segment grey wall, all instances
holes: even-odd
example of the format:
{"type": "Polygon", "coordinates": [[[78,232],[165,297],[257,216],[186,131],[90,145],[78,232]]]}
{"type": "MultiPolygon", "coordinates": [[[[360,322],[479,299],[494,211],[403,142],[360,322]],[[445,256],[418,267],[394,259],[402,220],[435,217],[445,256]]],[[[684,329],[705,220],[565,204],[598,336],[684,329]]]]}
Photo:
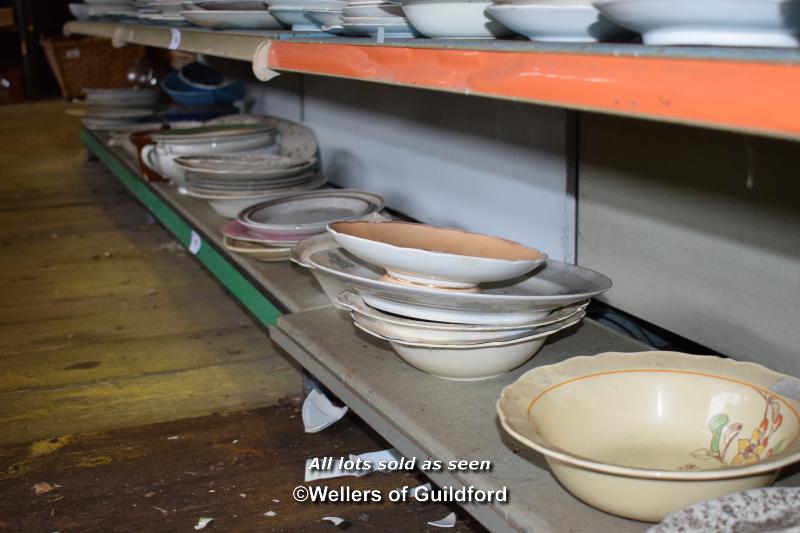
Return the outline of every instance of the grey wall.
{"type": "Polygon", "coordinates": [[[572,261],[574,257],[574,199],[566,155],[566,112],[529,105],[343,80],[306,76],[304,80],[304,122],[313,128],[320,142],[324,172],[339,185],[370,190],[383,194],[390,206],[425,222],[499,235],[538,247],[555,259],[572,261]]]}
{"type": "Polygon", "coordinates": [[[774,369],[800,375],[800,183],[798,176],[800,153],[798,144],[692,128],[586,114],[580,117],[578,263],[610,275],[615,285],[605,298],[612,305],[729,355],[761,362],[774,369]]]}

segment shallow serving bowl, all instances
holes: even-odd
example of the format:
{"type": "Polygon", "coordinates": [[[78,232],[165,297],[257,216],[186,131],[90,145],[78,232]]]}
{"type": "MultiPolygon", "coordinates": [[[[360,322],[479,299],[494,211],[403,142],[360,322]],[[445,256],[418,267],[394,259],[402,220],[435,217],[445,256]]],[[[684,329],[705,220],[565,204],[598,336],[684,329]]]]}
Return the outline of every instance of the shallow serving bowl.
{"type": "Polygon", "coordinates": [[[577,497],[604,511],[638,520],[659,521],[669,513],[701,500],[768,485],[783,467],[800,460],[799,381],[756,364],[715,357],[655,351],[638,353],[608,353],[576,358],[531,370],[503,390],[496,407],[503,427],[518,440],[543,454],[557,479],[577,497]]]}
{"type": "Polygon", "coordinates": [[[491,2],[453,1],[425,1],[413,0],[402,3],[404,13],[412,25],[420,34],[433,38],[468,39],[488,39],[509,36],[513,33],[487,13],[486,9],[491,2]]]}
{"type": "Polygon", "coordinates": [[[583,316],[582,312],[576,317],[548,328],[544,331],[520,338],[503,341],[460,345],[452,344],[448,345],[421,343],[388,337],[381,334],[368,322],[364,320],[362,315],[353,314],[355,326],[367,333],[388,342],[395,351],[405,362],[418,369],[439,378],[457,381],[473,381],[489,379],[502,375],[524,363],[536,354],[550,335],[577,324],[583,316]]]}
{"type": "Polygon", "coordinates": [[[471,289],[480,283],[514,278],[532,270],[546,261],[546,255],[539,251],[505,239],[453,229],[401,222],[342,222],[329,225],[329,231],[335,240],[350,253],[370,263],[384,267],[391,278],[404,282],[433,287],[453,289],[471,289]]]}

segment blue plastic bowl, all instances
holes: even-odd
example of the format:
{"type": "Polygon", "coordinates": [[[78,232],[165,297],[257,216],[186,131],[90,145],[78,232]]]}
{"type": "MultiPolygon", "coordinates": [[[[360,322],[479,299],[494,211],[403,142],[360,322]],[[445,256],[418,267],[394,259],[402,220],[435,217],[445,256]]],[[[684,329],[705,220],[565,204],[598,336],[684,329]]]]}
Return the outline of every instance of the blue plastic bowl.
{"type": "Polygon", "coordinates": [[[244,84],[241,80],[237,80],[219,88],[211,89],[204,89],[192,86],[183,81],[179,76],[177,71],[172,71],[166,76],[162,82],[162,88],[172,99],[176,103],[189,106],[198,105],[228,104],[241,99],[245,97],[245,88],[244,84]]]}
{"type": "Polygon", "coordinates": [[[223,88],[226,84],[222,74],[217,70],[200,63],[196,62],[187,65],[180,69],[178,75],[184,83],[194,88],[208,90],[223,88]]]}

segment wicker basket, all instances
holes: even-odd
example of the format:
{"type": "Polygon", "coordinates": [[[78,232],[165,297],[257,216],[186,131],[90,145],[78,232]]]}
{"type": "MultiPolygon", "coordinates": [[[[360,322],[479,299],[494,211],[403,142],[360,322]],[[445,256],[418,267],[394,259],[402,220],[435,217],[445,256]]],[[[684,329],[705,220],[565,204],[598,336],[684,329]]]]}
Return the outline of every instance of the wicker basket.
{"type": "Polygon", "coordinates": [[[82,96],[83,88],[122,88],[130,86],[126,79],[126,74],[131,65],[146,54],[144,47],[131,45],[115,49],[107,39],[88,37],[78,38],[56,38],[44,40],[42,44],[49,64],[65,98],[70,99],[82,96]]]}

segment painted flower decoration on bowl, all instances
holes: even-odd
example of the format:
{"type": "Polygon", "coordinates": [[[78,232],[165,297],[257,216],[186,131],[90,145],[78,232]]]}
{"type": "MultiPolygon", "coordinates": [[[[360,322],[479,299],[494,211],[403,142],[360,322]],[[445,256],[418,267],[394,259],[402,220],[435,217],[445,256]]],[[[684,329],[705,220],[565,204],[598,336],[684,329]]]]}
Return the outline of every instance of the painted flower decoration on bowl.
{"type": "MultiPolygon", "coordinates": [[[[733,442],[740,434],[744,426],[739,422],[731,422],[727,414],[721,413],[714,416],[709,420],[709,428],[712,433],[710,447],[694,450],[690,455],[701,460],[709,460],[716,459],[720,464],[728,466],[737,466],[753,464],[765,458],[769,458],[782,449],[786,442],[784,437],[773,447],[769,447],[771,439],[780,427],[783,419],[778,401],[775,396],[762,391],[757,391],[764,400],[765,404],[763,417],[758,427],[752,430],[750,438],[740,438],[737,442],[737,452],[728,463],[725,458],[733,442]]],[[[687,470],[696,466],[690,464],[686,466],[687,470]]]]}

